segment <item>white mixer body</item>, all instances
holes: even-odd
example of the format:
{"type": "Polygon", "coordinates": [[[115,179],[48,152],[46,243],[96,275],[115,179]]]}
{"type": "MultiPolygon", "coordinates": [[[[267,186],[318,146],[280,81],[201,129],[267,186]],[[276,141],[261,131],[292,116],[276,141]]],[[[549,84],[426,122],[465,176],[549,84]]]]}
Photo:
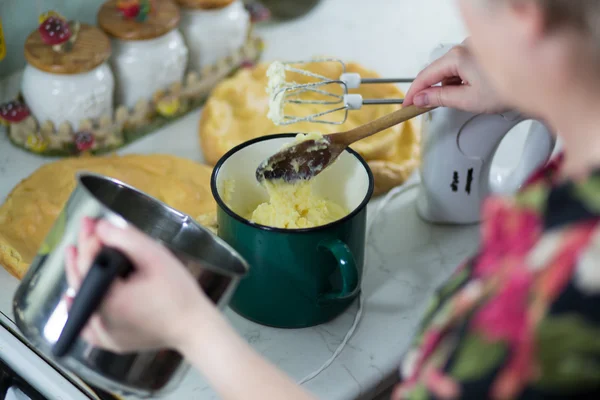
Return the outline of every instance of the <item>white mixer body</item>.
{"type": "MultiPolygon", "coordinates": [[[[465,224],[478,223],[481,218],[481,210],[484,200],[492,193],[510,194],[516,192],[533,172],[544,165],[549,160],[555,145],[555,138],[544,125],[536,121],[532,123],[520,160],[510,175],[499,184],[492,185],[490,176],[492,160],[503,138],[518,124],[529,119],[514,112],[502,114],[474,114],[449,108],[438,108],[423,116],[423,133],[422,160],[420,169],[421,187],[417,201],[417,211],[422,218],[432,223],[465,224]]],[[[453,46],[443,46],[435,50],[432,58],[437,59],[453,46]]]]}

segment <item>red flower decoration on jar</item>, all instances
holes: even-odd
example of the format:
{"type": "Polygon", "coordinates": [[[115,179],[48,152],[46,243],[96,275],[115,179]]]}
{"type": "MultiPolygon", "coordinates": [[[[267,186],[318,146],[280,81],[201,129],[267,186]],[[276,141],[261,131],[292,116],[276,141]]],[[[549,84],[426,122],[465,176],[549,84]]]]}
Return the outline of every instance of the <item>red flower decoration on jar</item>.
{"type": "Polygon", "coordinates": [[[0,105],[0,121],[6,124],[14,123],[18,123],[22,121],[30,115],[30,111],[26,104],[22,102],[16,100],[0,105]]]}
{"type": "Polygon", "coordinates": [[[139,0],[118,0],[117,3],[117,8],[122,15],[124,17],[128,19],[132,19],[136,17],[139,13],[141,8],[139,0]]]}
{"type": "Polygon", "coordinates": [[[64,44],[70,39],[72,34],[68,22],[61,17],[52,15],[45,19],[39,26],[38,30],[44,43],[52,46],[64,44]]]}
{"type": "Polygon", "coordinates": [[[148,16],[154,9],[152,0],[118,0],[116,6],[120,13],[126,19],[134,19],[139,22],[144,22],[148,16]]]}
{"type": "Polygon", "coordinates": [[[74,143],[76,148],[78,152],[84,152],[90,150],[93,146],[95,142],[95,139],[93,134],[89,132],[79,132],[74,135],[74,143]]]}

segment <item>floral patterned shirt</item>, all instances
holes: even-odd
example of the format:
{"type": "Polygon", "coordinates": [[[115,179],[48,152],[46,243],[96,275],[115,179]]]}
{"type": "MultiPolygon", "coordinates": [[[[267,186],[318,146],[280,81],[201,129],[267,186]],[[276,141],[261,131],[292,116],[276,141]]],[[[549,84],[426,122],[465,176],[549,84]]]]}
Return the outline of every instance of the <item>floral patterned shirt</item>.
{"type": "Polygon", "coordinates": [[[561,155],[533,177],[519,194],[512,198],[493,197],[486,201],[482,226],[482,243],[479,253],[460,268],[436,293],[412,348],[407,353],[401,373],[403,379],[394,392],[393,399],[429,400],[440,399],[600,399],[600,169],[581,181],[559,181],[558,170],[563,160],[561,155]]]}

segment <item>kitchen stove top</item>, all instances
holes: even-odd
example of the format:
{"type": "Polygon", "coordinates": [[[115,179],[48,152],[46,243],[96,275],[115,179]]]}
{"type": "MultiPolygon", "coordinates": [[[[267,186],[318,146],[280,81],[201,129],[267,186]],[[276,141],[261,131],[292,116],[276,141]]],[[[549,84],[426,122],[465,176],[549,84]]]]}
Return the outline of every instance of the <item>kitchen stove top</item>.
{"type": "Polygon", "coordinates": [[[72,375],[54,365],[21,337],[15,325],[4,313],[0,311],[0,400],[116,400],[117,398],[111,395],[89,387],[72,375]]]}
{"type": "Polygon", "coordinates": [[[44,396],[27,382],[19,375],[6,363],[0,359],[0,400],[47,400],[47,397],[44,396]]]}

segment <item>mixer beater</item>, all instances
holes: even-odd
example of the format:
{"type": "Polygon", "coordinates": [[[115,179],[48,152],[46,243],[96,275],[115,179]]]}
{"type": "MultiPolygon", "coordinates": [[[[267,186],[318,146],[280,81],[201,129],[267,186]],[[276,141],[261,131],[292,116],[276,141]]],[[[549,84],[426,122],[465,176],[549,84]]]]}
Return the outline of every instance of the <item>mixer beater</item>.
{"type": "Polygon", "coordinates": [[[381,99],[364,99],[360,94],[349,93],[349,89],[357,89],[363,84],[401,83],[412,83],[415,78],[363,78],[357,73],[346,72],[346,66],[344,62],[338,59],[330,58],[322,58],[308,61],[284,62],[277,61],[272,63],[267,70],[268,84],[267,90],[270,100],[268,117],[277,125],[287,125],[299,122],[323,123],[341,125],[346,121],[350,110],[358,110],[364,105],[402,104],[404,99],[385,98],[381,99]],[[341,65],[342,72],[338,79],[334,79],[297,67],[314,63],[337,63],[341,65]],[[286,104],[306,104],[331,105],[330,109],[306,116],[299,116],[287,115],[284,110],[286,104]],[[316,81],[302,84],[286,81],[286,72],[292,72],[316,79],[316,81]],[[343,118],[337,120],[327,119],[326,116],[342,111],[343,118]],[[341,94],[326,90],[329,85],[335,85],[341,88],[341,94]],[[312,94],[322,97],[315,99],[301,97],[306,94],[312,94]]]}

